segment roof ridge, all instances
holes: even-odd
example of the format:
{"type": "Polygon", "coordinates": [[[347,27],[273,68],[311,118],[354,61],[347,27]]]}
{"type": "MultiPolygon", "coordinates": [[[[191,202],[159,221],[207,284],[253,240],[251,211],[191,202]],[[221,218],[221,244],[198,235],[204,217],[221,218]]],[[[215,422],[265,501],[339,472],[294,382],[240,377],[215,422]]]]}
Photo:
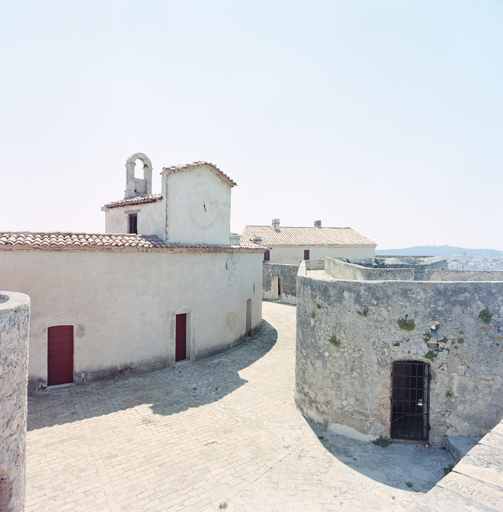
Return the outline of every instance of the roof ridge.
{"type": "Polygon", "coordinates": [[[214,164],[210,162],[202,161],[195,161],[195,162],[167,167],[163,167],[161,174],[167,171],[171,173],[181,172],[192,168],[201,166],[205,165],[210,167],[214,169],[219,176],[223,179],[228,182],[231,187],[237,186],[237,183],[229,176],[222,171],[214,164]]]}

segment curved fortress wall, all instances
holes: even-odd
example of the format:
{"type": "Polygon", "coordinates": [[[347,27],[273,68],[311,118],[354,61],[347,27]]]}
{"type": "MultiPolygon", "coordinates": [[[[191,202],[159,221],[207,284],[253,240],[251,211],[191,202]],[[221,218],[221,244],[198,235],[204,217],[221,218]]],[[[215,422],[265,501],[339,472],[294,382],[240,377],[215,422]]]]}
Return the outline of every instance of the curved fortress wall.
{"type": "Polygon", "coordinates": [[[1,371],[0,386],[0,510],[8,512],[19,512],[24,510],[25,488],[25,469],[26,465],[25,450],[27,422],[27,386],[28,364],[28,340],[30,305],[30,300],[28,296],[20,293],[8,292],[0,292],[0,367],[1,371]]]}
{"type": "Polygon", "coordinates": [[[381,274],[380,280],[359,280],[365,273],[374,271],[327,258],[326,271],[309,271],[304,264],[300,266],[297,287],[297,336],[296,401],[305,414],[318,421],[350,427],[367,436],[391,435],[391,374],[393,361],[412,361],[428,363],[431,373],[429,388],[429,443],[442,444],[443,436],[483,436],[503,418],[503,280],[490,282],[442,281],[415,281],[410,269],[390,269],[390,278],[400,280],[386,280],[387,269],[374,269],[381,274]]]}

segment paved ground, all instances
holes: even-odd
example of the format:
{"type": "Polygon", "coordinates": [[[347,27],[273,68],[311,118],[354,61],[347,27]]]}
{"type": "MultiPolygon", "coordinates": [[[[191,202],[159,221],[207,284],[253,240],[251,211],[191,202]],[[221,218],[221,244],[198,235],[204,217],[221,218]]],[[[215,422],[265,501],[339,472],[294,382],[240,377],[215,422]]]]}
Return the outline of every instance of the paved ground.
{"type": "Polygon", "coordinates": [[[391,445],[385,449],[330,434],[325,428],[308,422],[294,406],[295,307],[264,302],[264,327],[258,335],[235,349],[214,358],[138,377],[41,393],[29,401],[27,485],[27,512],[60,511],[279,511],[291,512],[324,511],[403,511],[443,476],[443,468],[454,461],[445,450],[403,445],[391,445]]]}

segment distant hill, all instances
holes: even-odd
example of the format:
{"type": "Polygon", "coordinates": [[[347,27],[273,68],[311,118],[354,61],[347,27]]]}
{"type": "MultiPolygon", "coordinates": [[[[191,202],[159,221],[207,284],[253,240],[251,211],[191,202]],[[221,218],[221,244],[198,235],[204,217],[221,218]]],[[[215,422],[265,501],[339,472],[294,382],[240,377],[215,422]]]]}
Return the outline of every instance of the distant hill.
{"type": "Polygon", "coordinates": [[[423,256],[433,256],[454,257],[466,253],[464,254],[480,257],[503,257],[503,251],[492,249],[469,249],[445,245],[443,246],[416,246],[408,248],[400,249],[376,250],[376,255],[400,255],[423,256]]]}

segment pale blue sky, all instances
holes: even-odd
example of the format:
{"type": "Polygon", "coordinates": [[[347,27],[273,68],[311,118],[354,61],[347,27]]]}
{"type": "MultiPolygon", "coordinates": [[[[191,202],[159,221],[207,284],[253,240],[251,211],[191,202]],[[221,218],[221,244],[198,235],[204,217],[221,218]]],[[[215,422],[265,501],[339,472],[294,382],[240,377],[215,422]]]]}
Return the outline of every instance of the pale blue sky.
{"type": "Polygon", "coordinates": [[[233,189],[232,230],[240,233],[245,224],[267,224],[277,216],[283,225],[302,226],[321,218],[324,226],[350,226],[372,239],[383,249],[430,244],[503,249],[503,4],[502,0],[406,1],[402,0],[292,1],[46,0],[42,1],[0,0],[0,70],[1,230],[101,232],[105,229],[101,205],[124,197],[126,158],[136,152],[145,152],[154,165],[154,192],[159,192],[161,167],[201,160],[211,161],[239,184],[233,189]]]}

